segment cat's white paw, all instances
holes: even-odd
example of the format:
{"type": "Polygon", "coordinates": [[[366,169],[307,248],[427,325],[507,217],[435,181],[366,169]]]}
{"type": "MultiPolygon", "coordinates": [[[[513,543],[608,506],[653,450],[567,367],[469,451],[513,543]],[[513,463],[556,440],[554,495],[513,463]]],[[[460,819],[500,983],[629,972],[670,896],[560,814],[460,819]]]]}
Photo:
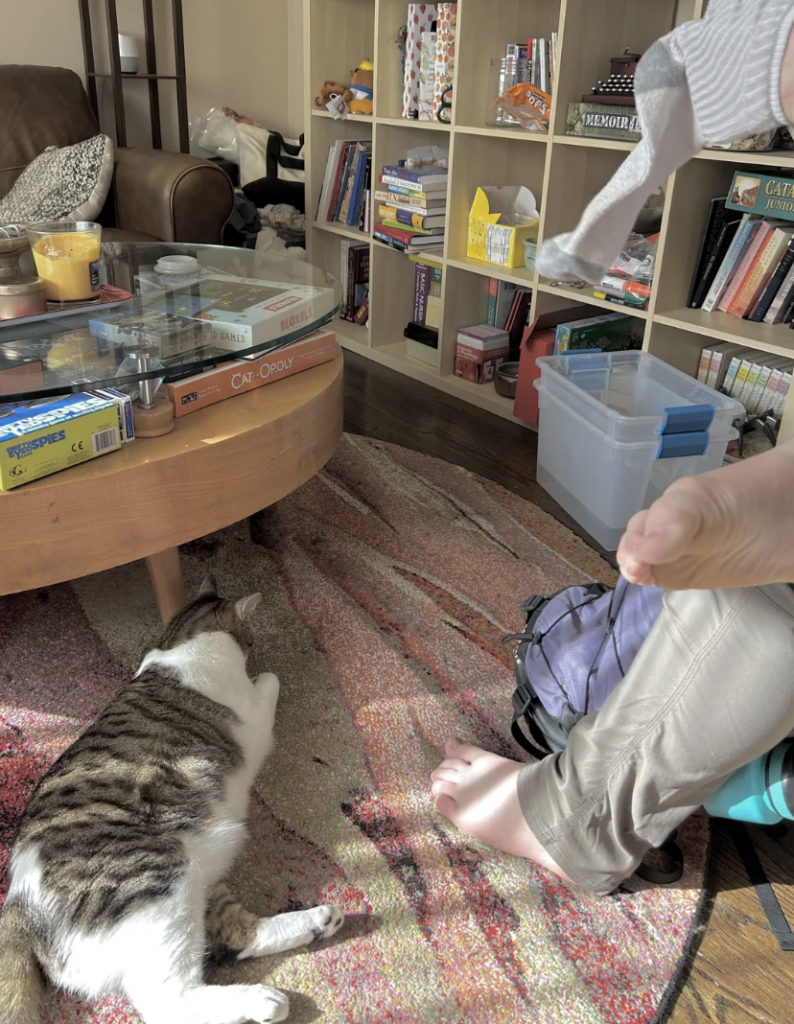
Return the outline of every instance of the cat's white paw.
{"type": "Polygon", "coordinates": [[[262,672],[257,678],[254,684],[257,690],[268,694],[273,700],[277,700],[280,687],[280,683],[278,678],[274,673],[266,672],[262,672]]]}
{"type": "Polygon", "coordinates": [[[341,927],[344,921],[344,914],[338,907],[330,905],[323,905],[304,912],[309,918],[312,931],[312,942],[332,937],[341,927]]]}
{"type": "Polygon", "coordinates": [[[320,906],[309,910],[297,911],[260,919],[255,939],[251,945],[237,955],[240,960],[274,954],[310,944],[315,941],[331,937],[338,931],[344,921],[344,914],[339,908],[332,906],[320,906]]]}
{"type": "Polygon", "coordinates": [[[263,985],[259,986],[247,986],[249,991],[246,995],[241,1010],[247,1015],[249,1019],[257,1024],[274,1024],[287,1018],[289,1013],[289,1001],[287,996],[278,990],[263,985]]]}

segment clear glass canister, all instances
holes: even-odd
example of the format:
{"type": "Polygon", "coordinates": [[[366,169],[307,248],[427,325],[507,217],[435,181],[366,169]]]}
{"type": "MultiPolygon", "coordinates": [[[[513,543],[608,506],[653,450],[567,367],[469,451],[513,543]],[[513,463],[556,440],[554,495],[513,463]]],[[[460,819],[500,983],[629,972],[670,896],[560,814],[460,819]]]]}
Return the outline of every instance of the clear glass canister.
{"type": "Polygon", "coordinates": [[[500,103],[508,89],[521,82],[529,81],[530,73],[530,63],[527,59],[510,56],[499,58],[493,58],[490,62],[488,95],[485,122],[489,126],[516,126],[519,122],[504,110],[500,103]]]}

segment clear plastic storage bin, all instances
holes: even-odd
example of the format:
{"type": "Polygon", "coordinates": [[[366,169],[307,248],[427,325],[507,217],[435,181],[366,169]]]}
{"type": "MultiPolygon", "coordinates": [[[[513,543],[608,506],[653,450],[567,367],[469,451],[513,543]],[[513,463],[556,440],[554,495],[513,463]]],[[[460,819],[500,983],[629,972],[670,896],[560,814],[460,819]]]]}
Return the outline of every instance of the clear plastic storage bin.
{"type": "Polygon", "coordinates": [[[615,550],[631,516],[650,505],[676,479],[705,472],[722,465],[728,442],[738,436],[733,422],[745,415],[741,404],[700,383],[648,353],[632,352],[602,353],[587,351],[537,358],[541,374],[535,385],[539,391],[538,481],[606,550],[615,550]]]}

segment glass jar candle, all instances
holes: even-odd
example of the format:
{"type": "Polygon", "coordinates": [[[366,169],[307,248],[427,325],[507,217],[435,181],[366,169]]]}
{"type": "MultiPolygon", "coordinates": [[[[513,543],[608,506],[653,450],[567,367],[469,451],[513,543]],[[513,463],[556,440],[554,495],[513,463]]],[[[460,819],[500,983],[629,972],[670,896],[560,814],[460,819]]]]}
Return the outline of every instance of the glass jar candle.
{"type": "Polygon", "coordinates": [[[101,225],[91,222],[79,221],[34,224],[26,229],[30,242],[38,274],[44,283],[47,302],[58,303],[74,303],[98,301],[100,297],[100,277],[99,273],[101,234],[101,225]]]}

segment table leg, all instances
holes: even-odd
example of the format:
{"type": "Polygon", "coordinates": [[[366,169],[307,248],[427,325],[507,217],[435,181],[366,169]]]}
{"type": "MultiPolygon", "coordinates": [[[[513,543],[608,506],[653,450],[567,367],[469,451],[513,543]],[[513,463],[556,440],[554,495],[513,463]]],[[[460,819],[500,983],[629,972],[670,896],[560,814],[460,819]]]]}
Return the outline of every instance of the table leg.
{"type": "Polygon", "coordinates": [[[179,549],[174,547],[150,556],[145,559],[155,597],[163,622],[167,623],[186,603],[185,592],[179,559],[179,549]]]}

